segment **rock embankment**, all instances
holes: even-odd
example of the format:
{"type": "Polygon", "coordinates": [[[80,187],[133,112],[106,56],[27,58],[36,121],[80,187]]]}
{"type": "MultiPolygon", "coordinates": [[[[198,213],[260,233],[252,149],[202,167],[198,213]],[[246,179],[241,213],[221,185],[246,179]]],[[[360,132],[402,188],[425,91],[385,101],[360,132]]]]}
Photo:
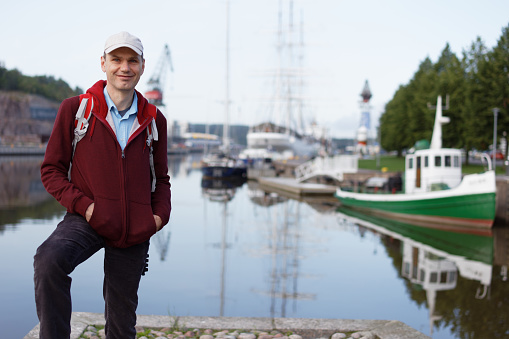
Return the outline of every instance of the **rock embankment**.
{"type": "Polygon", "coordinates": [[[20,92],[0,91],[0,145],[29,145],[40,144],[46,142],[51,132],[57,112],[59,107],[59,103],[46,99],[43,97],[20,92]]]}

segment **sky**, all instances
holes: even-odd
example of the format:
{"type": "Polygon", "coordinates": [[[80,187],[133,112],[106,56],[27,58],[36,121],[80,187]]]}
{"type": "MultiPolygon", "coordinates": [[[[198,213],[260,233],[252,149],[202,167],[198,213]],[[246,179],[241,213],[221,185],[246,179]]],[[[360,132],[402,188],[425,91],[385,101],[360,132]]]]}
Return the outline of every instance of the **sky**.
{"type": "MultiPolygon", "coordinates": [[[[1,8],[0,32],[0,64],[9,69],[15,68],[27,75],[48,75],[66,81],[73,89],[77,86],[85,90],[105,76],[99,67],[106,37],[125,30],[139,37],[143,42],[146,67],[137,89],[143,93],[149,89],[147,82],[152,75],[159,73],[157,65],[162,55],[165,44],[169,45],[174,70],[164,76],[164,113],[169,120],[194,123],[224,123],[227,92],[230,100],[229,123],[252,125],[265,121],[272,76],[278,65],[277,36],[279,0],[169,0],[123,1],[91,0],[86,2],[42,0],[3,1],[1,8]],[[228,54],[226,46],[227,31],[229,38],[228,54]],[[227,77],[227,54],[229,60],[227,77]]],[[[328,129],[331,137],[354,138],[361,119],[360,94],[367,79],[373,96],[370,101],[371,134],[375,128],[387,102],[391,100],[396,90],[410,81],[422,61],[428,56],[435,63],[447,43],[459,58],[478,36],[490,50],[495,46],[504,28],[509,26],[509,0],[429,0],[425,1],[379,0],[352,1],[334,0],[293,0],[294,23],[302,25],[304,46],[301,55],[303,73],[302,92],[306,103],[305,122],[315,121],[328,129]]],[[[288,16],[289,0],[282,0],[284,15],[288,16]]]]}

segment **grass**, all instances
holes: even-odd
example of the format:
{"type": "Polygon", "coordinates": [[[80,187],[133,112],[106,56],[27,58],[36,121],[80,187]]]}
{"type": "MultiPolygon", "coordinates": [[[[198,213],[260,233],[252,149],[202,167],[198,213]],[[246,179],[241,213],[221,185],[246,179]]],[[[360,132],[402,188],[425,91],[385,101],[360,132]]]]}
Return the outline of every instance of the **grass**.
{"type": "MultiPolygon", "coordinates": [[[[373,159],[359,159],[358,165],[359,169],[378,170],[386,171],[391,172],[399,172],[404,173],[405,167],[405,161],[404,157],[388,156],[381,156],[378,162],[375,158],[373,159]]],[[[484,167],[482,165],[472,164],[467,165],[463,165],[462,169],[462,173],[465,174],[479,173],[484,171],[484,167]]],[[[505,175],[505,168],[502,166],[496,166],[496,175],[505,175]]]]}

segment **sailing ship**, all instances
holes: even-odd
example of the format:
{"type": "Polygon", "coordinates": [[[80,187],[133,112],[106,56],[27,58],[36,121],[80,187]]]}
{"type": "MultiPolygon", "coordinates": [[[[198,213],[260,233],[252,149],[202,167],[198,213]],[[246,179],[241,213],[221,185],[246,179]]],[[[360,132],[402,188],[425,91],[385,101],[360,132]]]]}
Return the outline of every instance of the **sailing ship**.
{"type": "Polygon", "coordinates": [[[299,32],[293,23],[293,1],[289,1],[289,9],[288,22],[283,24],[282,6],[280,1],[279,19],[277,48],[279,61],[279,65],[275,75],[273,93],[272,104],[269,108],[269,120],[251,127],[247,134],[247,147],[239,156],[243,158],[256,159],[285,159],[296,156],[303,157],[311,157],[316,156],[320,148],[320,139],[324,138],[325,130],[320,128],[315,123],[305,128],[303,120],[304,103],[303,96],[303,81],[302,52],[297,55],[296,51],[303,51],[302,33],[298,42],[296,38],[299,32]]]}
{"type": "Polygon", "coordinates": [[[432,227],[439,224],[442,229],[468,226],[474,228],[492,228],[495,216],[496,177],[489,158],[485,157],[489,169],[482,173],[466,175],[462,177],[461,160],[461,149],[442,148],[442,125],[449,122],[449,118],[442,116],[442,98],[438,96],[432,140],[429,148],[417,150],[413,153],[406,155],[405,164],[405,192],[398,194],[380,194],[349,192],[338,188],[335,194],[340,201],[342,205],[363,209],[369,212],[395,219],[404,220],[418,225],[432,227]]]}

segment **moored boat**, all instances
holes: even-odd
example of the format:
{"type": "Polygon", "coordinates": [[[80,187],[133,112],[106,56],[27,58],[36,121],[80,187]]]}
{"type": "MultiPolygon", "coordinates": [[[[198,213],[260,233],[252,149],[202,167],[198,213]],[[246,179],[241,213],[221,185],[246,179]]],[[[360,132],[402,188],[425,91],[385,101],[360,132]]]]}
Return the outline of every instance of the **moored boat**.
{"type": "Polygon", "coordinates": [[[207,156],[202,159],[202,171],[203,177],[209,179],[213,178],[218,179],[247,179],[247,167],[245,163],[235,157],[222,153],[215,153],[207,156]]]}
{"type": "Polygon", "coordinates": [[[449,118],[442,116],[441,96],[437,100],[437,106],[432,140],[429,149],[420,149],[406,156],[405,163],[405,186],[404,193],[388,194],[379,194],[348,192],[337,188],[336,196],[344,206],[366,209],[382,216],[405,221],[424,226],[434,223],[451,226],[458,225],[481,228],[491,228],[495,218],[495,208],[496,184],[495,173],[491,168],[491,161],[487,156],[488,170],[482,173],[462,176],[461,165],[461,149],[442,148],[442,124],[449,123],[449,118]]]}

